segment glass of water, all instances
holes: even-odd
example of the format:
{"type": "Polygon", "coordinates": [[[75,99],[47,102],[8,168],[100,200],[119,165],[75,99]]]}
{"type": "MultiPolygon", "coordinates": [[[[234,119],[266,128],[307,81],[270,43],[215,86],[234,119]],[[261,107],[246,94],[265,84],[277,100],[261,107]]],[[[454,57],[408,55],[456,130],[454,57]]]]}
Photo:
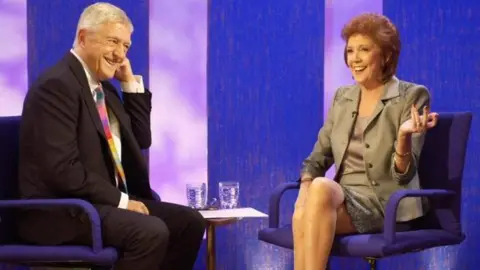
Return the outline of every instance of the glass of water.
{"type": "Polygon", "coordinates": [[[188,206],[192,208],[199,209],[205,208],[207,200],[207,193],[206,184],[204,183],[197,183],[193,184],[187,184],[186,186],[187,202],[188,206]]]}
{"type": "Polygon", "coordinates": [[[219,191],[220,205],[222,209],[230,209],[235,208],[238,206],[239,194],[239,182],[219,182],[219,191]]]}

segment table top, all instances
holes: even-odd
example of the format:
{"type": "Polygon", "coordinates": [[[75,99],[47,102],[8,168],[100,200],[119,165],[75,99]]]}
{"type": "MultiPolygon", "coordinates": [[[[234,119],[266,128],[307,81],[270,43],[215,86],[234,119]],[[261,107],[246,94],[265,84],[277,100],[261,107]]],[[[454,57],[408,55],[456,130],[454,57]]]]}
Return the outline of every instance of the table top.
{"type": "Polygon", "coordinates": [[[224,209],[219,209],[199,210],[200,214],[206,219],[209,220],[220,219],[218,220],[230,219],[237,220],[243,218],[267,218],[268,215],[257,210],[251,207],[246,207],[242,208],[224,209]]]}

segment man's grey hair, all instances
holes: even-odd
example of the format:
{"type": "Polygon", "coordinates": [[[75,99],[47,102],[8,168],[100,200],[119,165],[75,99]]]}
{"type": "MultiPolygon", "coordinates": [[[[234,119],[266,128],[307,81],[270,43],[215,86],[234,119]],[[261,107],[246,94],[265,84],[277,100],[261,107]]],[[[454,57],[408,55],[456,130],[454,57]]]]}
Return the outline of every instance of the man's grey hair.
{"type": "Polygon", "coordinates": [[[78,22],[77,28],[73,45],[74,48],[78,43],[78,39],[77,41],[78,34],[81,29],[95,30],[99,26],[106,23],[120,23],[126,25],[133,33],[133,25],[131,21],[125,12],[121,9],[109,3],[100,2],[91,5],[86,8],[82,13],[78,22]]]}

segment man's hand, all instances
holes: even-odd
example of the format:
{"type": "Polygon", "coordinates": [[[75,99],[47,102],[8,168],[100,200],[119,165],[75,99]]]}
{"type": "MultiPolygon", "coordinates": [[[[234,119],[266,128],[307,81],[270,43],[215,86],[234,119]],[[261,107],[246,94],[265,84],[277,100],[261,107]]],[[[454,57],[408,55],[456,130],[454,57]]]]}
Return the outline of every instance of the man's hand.
{"type": "Polygon", "coordinates": [[[142,202],[133,200],[129,200],[127,208],[128,210],[137,212],[142,214],[149,215],[149,211],[148,209],[142,202]]]}
{"type": "Polygon", "coordinates": [[[115,73],[115,78],[121,82],[127,83],[128,82],[132,82],[136,81],[136,80],[133,73],[130,62],[128,58],[124,58],[124,59],[122,63],[115,73]]]}

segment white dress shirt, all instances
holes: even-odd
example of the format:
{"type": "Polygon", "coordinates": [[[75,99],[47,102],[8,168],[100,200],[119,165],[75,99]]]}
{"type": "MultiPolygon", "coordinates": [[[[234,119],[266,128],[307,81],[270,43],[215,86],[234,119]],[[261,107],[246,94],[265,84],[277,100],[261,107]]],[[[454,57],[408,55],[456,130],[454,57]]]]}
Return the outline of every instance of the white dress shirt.
{"type": "MultiPolygon", "coordinates": [[[[112,133],[115,146],[121,162],[121,153],[122,149],[121,140],[121,135],[119,123],[117,119],[111,110],[108,110],[108,115],[110,127],[112,133]]],[[[144,93],[144,87],[143,80],[142,76],[135,75],[136,82],[125,83],[121,83],[121,88],[122,92],[129,93],[144,93]]],[[[92,75],[88,67],[82,59],[72,49],[71,52],[80,62],[83,66],[94,101],[96,101],[95,89],[100,85],[100,82],[96,81],[92,75]]],[[[120,200],[118,207],[123,209],[127,209],[129,198],[128,194],[122,192],[120,200]]],[[[118,176],[119,175],[115,174],[115,180],[118,188],[118,176]]]]}

